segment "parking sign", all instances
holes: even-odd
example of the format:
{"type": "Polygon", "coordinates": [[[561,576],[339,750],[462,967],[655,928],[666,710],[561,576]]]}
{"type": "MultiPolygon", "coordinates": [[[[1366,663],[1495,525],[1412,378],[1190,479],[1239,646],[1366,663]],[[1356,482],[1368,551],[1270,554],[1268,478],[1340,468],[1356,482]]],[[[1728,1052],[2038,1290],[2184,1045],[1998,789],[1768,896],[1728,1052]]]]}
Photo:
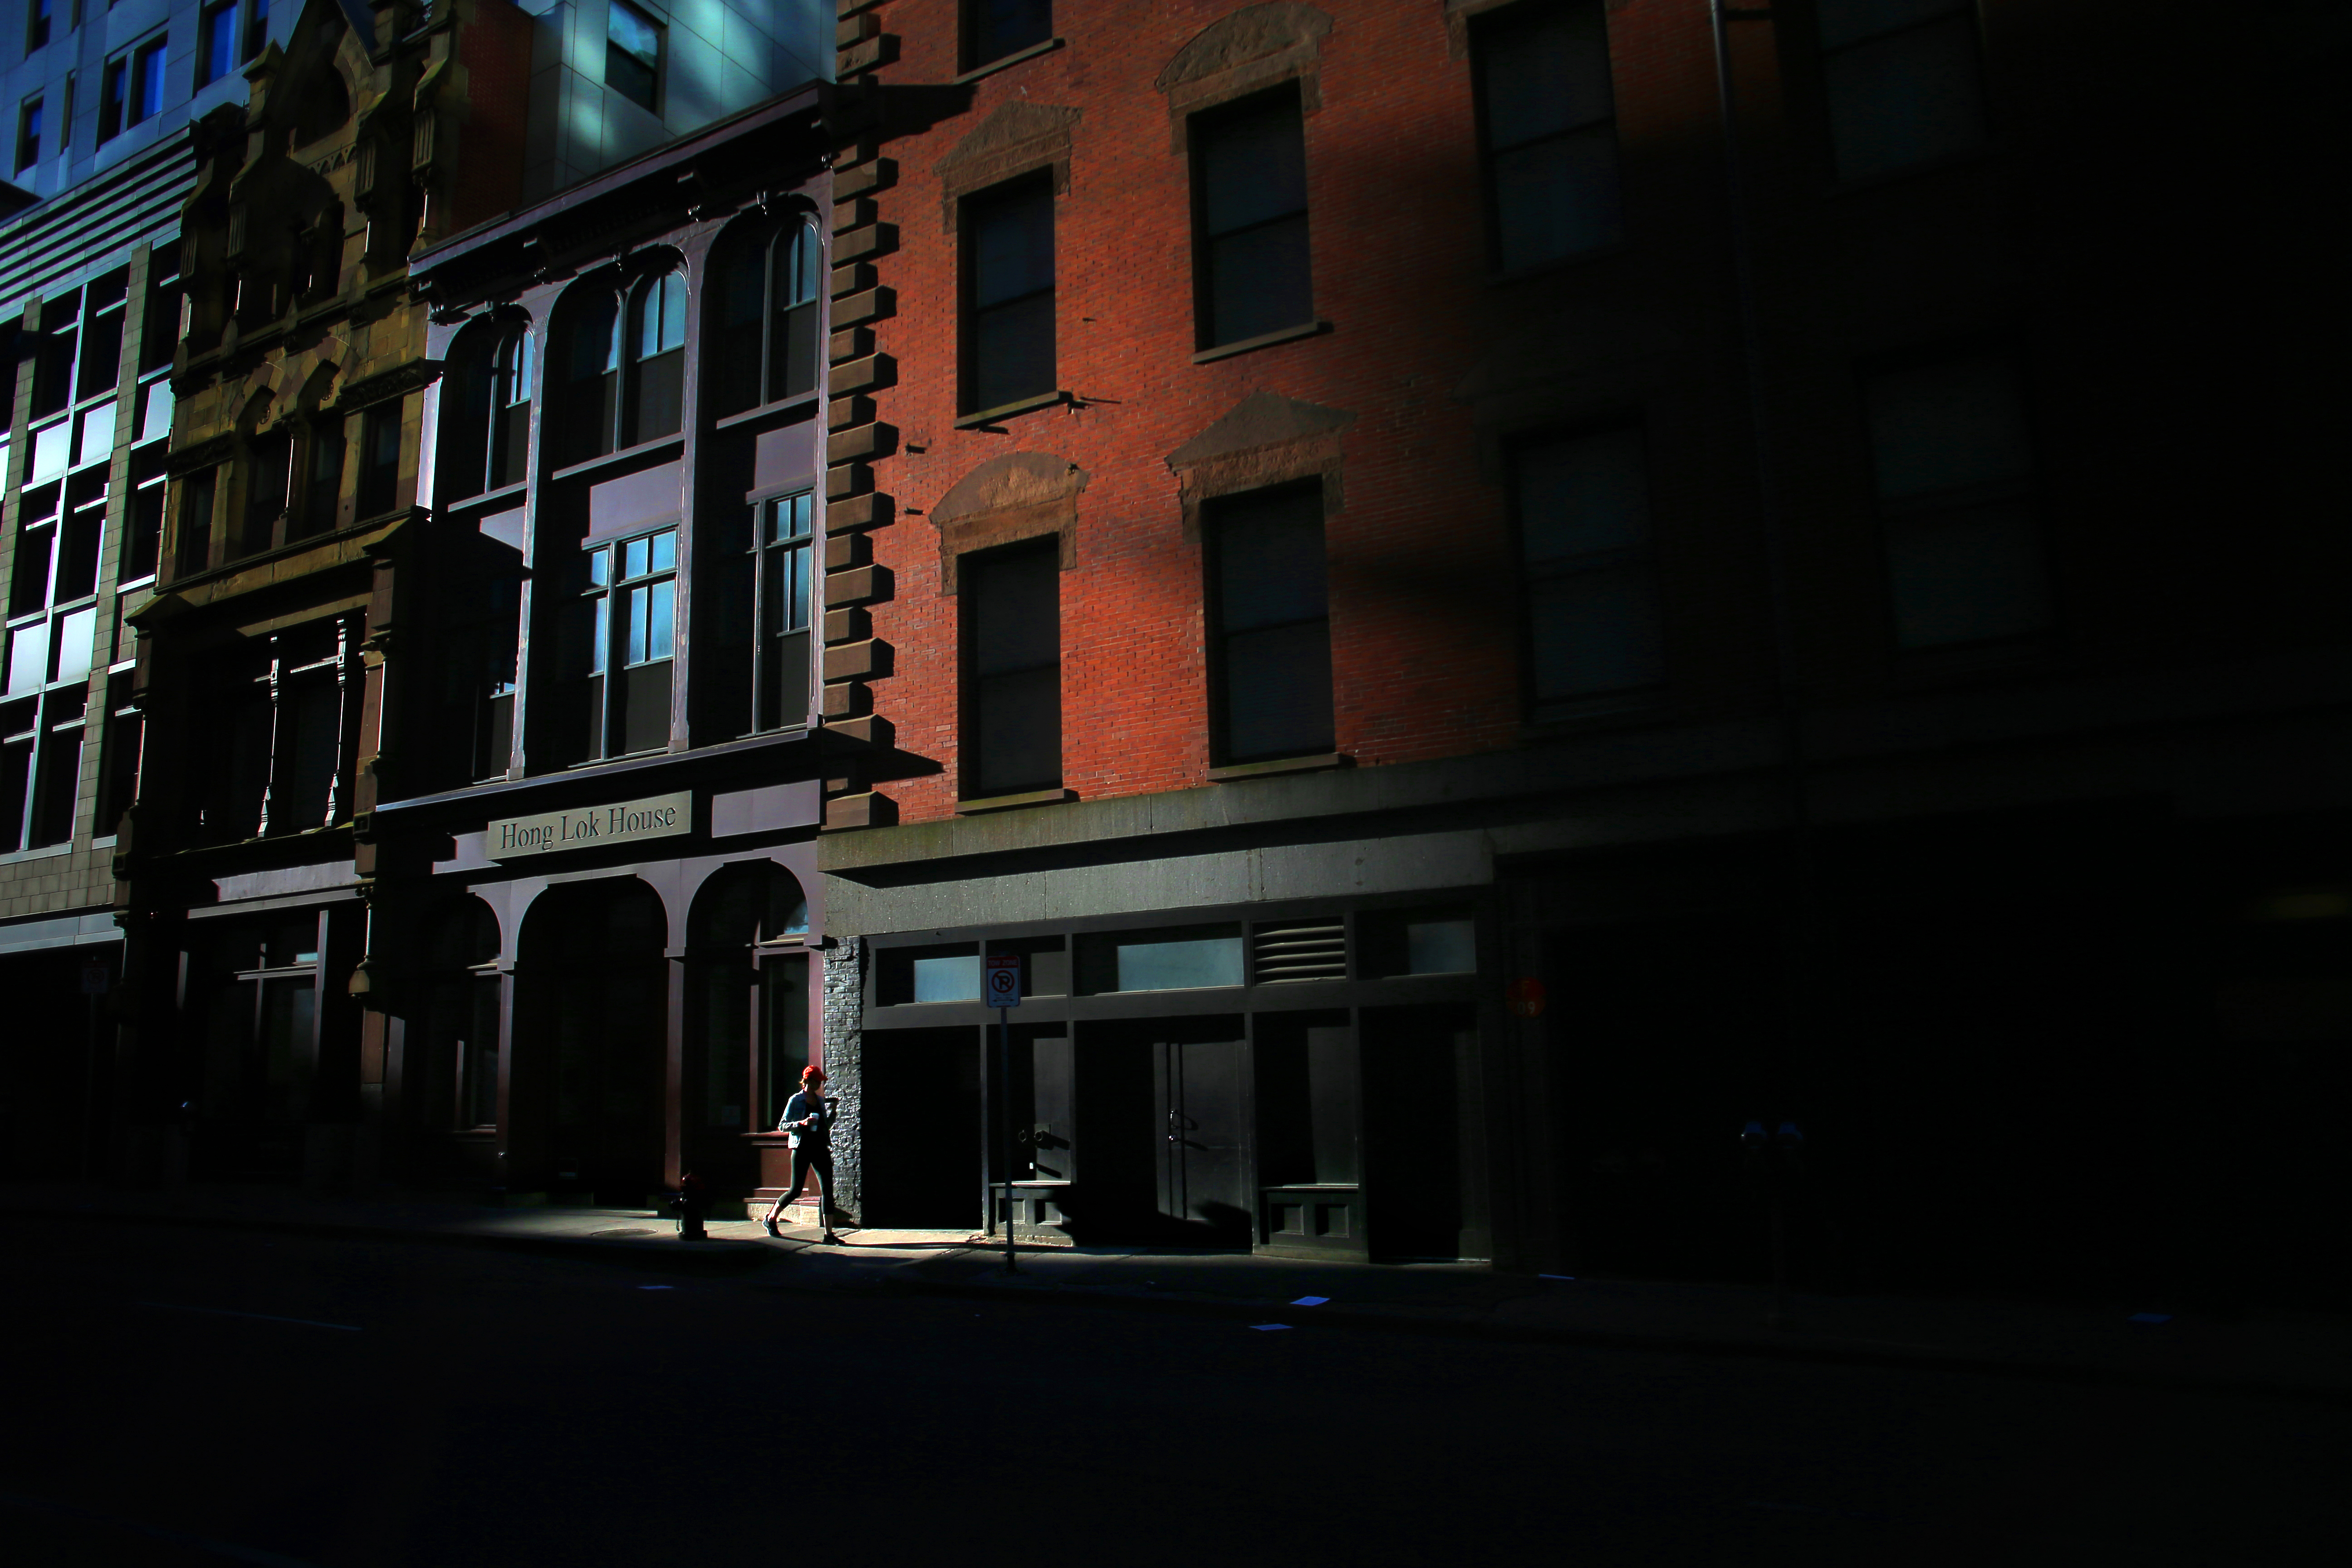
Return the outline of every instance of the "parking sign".
{"type": "Polygon", "coordinates": [[[1018,1006],[1022,1002],[1019,954],[992,954],[985,959],[983,1002],[986,1006],[1003,1008],[1018,1006]]]}

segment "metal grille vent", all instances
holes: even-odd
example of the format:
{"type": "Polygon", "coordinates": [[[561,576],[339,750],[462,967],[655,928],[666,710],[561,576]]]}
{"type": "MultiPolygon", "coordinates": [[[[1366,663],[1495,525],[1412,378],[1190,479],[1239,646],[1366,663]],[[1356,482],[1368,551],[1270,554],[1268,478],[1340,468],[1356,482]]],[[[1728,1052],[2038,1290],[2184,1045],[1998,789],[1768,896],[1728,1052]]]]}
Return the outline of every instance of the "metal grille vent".
{"type": "Polygon", "coordinates": [[[1259,925],[1254,929],[1253,953],[1256,981],[1261,984],[1344,980],[1347,975],[1347,954],[1344,927],[1339,921],[1259,925]]]}

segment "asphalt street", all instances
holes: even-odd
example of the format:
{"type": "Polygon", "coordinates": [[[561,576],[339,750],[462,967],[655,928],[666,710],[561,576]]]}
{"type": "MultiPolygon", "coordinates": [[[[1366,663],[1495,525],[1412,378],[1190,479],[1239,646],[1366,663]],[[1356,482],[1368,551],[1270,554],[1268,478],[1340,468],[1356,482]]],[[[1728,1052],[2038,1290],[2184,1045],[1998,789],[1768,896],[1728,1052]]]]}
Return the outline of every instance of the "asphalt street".
{"type": "Polygon", "coordinates": [[[2270,1563],[2334,1561],[2352,1412],[2295,1401],[2075,1387],[1961,1373],[1897,1371],[1414,1336],[1316,1321],[1311,1307],[1268,1312],[1287,1329],[1090,1308],[1069,1300],[970,1301],[795,1289],[790,1259],[723,1279],[446,1246],[9,1220],[7,1419],[0,1426],[0,1552],[10,1564],[702,1564],[731,1562],[1313,1564],[1566,1563],[2270,1563]]]}

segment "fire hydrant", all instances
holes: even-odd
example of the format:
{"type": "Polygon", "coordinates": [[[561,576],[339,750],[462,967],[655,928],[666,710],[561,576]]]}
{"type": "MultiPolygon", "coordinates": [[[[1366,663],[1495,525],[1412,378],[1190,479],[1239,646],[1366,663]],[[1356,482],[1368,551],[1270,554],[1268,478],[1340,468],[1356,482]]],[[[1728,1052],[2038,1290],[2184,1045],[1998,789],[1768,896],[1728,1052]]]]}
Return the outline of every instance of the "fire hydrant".
{"type": "Polygon", "coordinates": [[[698,1175],[689,1170],[681,1175],[679,1191],[672,1202],[678,1211],[680,1239],[687,1241],[708,1240],[705,1221],[708,1206],[706,1185],[698,1175]]]}

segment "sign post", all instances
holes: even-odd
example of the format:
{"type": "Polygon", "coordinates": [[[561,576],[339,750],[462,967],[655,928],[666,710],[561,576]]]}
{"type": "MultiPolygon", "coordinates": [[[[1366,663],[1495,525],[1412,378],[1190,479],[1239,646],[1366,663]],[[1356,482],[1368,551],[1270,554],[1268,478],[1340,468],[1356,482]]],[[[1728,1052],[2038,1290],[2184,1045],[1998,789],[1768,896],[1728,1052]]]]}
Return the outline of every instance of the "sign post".
{"type": "Polygon", "coordinates": [[[1004,1214],[1005,1266],[1008,1272],[1017,1272],[1014,1247],[1014,1152],[1009,1035],[1009,1010],[1022,1004],[1020,960],[1018,953],[989,954],[983,961],[983,1002],[999,1012],[998,1047],[1000,1122],[1004,1173],[1004,1214]]]}

